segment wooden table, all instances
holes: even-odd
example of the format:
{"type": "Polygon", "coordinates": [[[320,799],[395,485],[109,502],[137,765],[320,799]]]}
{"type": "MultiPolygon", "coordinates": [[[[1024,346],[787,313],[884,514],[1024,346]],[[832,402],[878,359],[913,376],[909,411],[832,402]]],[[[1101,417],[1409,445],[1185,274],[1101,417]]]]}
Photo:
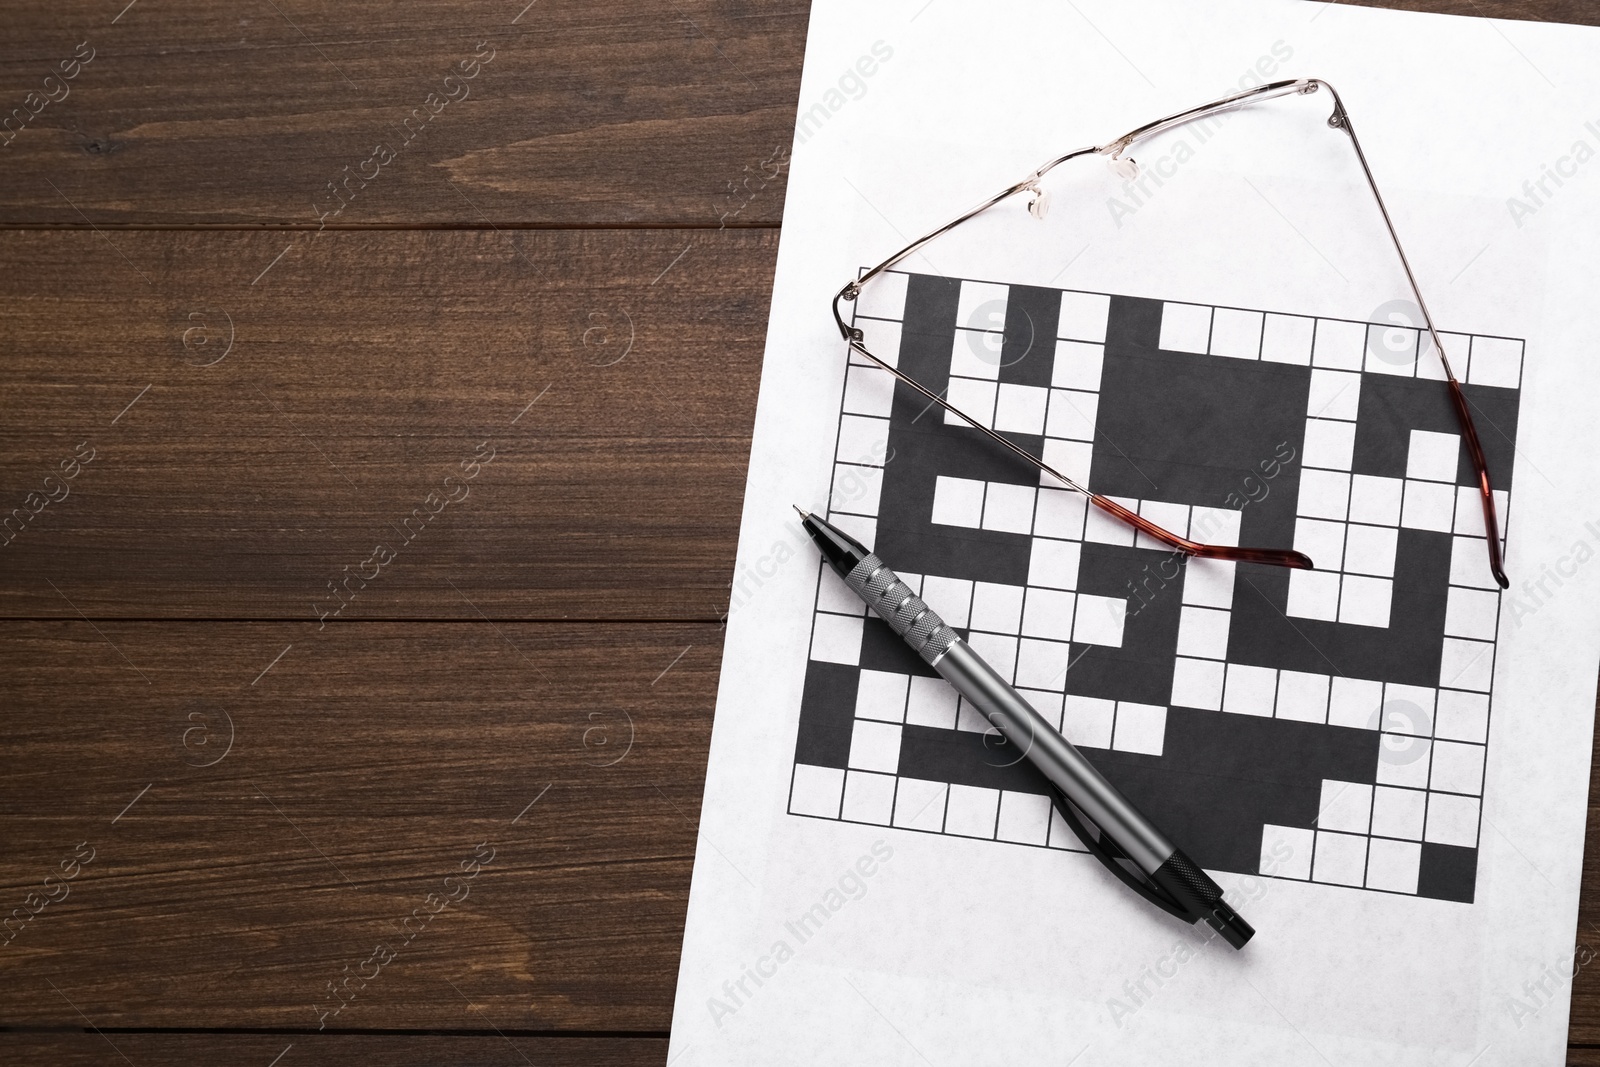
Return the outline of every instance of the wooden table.
{"type": "MultiPolygon", "coordinates": [[[[188,4],[21,0],[4,14],[0,128],[0,520],[0,707],[3,711],[0,886],[14,918],[0,935],[0,1061],[75,1064],[659,1064],[665,1054],[784,185],[768,176],[791,142],[806,27],[805,3],[440,0],[188,4]]],[[[1600,1064],[1600,979],[1589,969],[1575,979],[1571,1063],[1600,1064]]],[[[1463,1],[1411,7],[1594,22],[1591,4],[1463,1]]],[[[1589,878],[1578,938],[1597,944],[1595,877],[1589,878]]]]}

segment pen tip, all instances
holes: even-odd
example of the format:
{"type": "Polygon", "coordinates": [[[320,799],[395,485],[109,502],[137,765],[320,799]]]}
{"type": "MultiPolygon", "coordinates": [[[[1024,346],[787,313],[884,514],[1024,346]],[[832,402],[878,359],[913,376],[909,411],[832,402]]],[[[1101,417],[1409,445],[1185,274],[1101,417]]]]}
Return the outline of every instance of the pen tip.
{"type": "Polygon", "coordinates": [[[803,520],[810,518],[810,513],[803,510],[797,505],[791,505],[803,520]]]}

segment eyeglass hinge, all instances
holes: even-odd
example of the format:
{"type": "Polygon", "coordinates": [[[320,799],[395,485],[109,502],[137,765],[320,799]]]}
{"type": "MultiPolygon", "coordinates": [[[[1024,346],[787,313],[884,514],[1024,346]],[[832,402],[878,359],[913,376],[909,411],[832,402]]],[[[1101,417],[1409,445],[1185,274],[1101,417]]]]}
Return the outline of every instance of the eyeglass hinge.
{"type": "Polygon", "coordinates": [[[856,282],[851,282],[845,286],[840,295],[846,302],[853,302],[859,294],[860,290],[860,285],[856,282]]]}
{"type": "Polygon", "coordinates": [[[1348,115],[1340,101],[1336,98],[1333,112],[1328,119],[1329,127],[1342,130],[1348,134],[1350,130],[1350,125],[1348,115]]]}

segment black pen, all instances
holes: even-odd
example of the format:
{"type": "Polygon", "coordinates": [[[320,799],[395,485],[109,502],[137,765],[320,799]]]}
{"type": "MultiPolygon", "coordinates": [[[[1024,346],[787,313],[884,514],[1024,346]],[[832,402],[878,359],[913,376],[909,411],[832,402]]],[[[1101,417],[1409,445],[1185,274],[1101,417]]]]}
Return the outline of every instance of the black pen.
{"type": "Polygon", "coordinates": [[[1051,785],[1057,810],[1089,849],[1113,874],[1158,907],[1192,924],[1204,920],[1238,950],[1253,936],[1255,930],[1224,901],[1221,888],[1163,834],[932,610],[877,556],[831,524],[796,507],[806,529],[828,563],[863,600],[966,700],[980,710],[1009,743],[1017,745],[1051,785]]]}

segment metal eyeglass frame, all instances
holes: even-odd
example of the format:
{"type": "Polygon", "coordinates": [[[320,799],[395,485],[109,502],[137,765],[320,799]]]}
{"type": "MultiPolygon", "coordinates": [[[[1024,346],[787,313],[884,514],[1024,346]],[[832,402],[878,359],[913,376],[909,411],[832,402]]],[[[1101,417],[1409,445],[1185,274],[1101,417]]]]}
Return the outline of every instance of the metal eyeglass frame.
{"type": "Polygon", "coordinates": [[[1340,96],[1330,83],[1320,79],[1308,78],[1270,83],[1182,111],[1139,127],[1106,144],[1077,149],[1044,164],[1021,181],[911,243],[842,288],[833,298],[833,316],[848,347],[898,379],[923,397],[969,423],[987,437],[1084,496],[1090,503],[1158,541],[1191,556],[1311,569],[1313,563],[1305,554],[1291,550],[1203,544],[1173,533],[1100,494],[1091,491],[955,406],[865,347],[863,331],[846,324],[839,304],[855,300],[867,282],[960,224],[1022,192],[1031,193],[1027,209],[1037,218],[1043,218],[1048,207],[1047,192],[1038,184],[1045,174],[1068,160],[1087,155],[1104,155],[1126,180],[1137,175],[1137,162],[1122,155],[1135,143],[1187,123],[1277,97],[1310,94],[1326,88],[1333,98],[1333,111],[1327,122],[1331,128],[1346,132],[1383,220],[1445,373],[1451,400],[1479,484],[1490,570],[1502,589],[1510,586],[1502,564],[1498,521],[1487,464],[1466,397],[1456,376],[1340,96]]]}

